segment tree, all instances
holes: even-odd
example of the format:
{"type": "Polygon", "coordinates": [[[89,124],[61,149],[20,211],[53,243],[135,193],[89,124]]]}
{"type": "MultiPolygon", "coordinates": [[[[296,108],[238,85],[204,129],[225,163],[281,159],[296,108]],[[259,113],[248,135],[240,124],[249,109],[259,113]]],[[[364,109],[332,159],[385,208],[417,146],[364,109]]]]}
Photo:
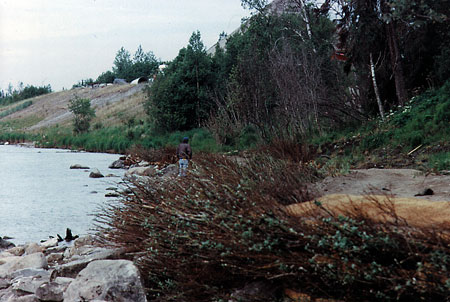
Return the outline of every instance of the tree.
{"type": "MultiPolygon", "coordinates": [[[[348,58],[347,71],[352,66],[360,70],[365,69],[365,74],[369,73],[370,54],[380,57],[387,58],[379,69],[387,73],[383,78],[389,79],[393,77],[393,83],[389,80],[384,82],[384,93],[387,99],[393,98],[388,92],[390,86],[394,86],[395,96],[398,105],[403,105],[406,101],[417,82],[417,66],[423,66],[423,62],[433,53],[432,49],[427,50],[428,54],[423,53],[424,45],[432,43],[422,43],[420,51],[416,41],[424,41],[427,37],[435,35],[432,29],[438,23],[448,22],[448,7],[442,1],[432,0],[427,1],[423,0],[414,1],[400,0],[352,0],[348,1],[332,0],[327,0],[323,6],[324,10],[328,12],[332,8],[337,9],[338,20],[337,32],[339,36],[339,47],[345,50],[348,58]]],[[[429,75],[421,74],[422,81],[429,75]]],[[[437,41],[445,41],[446,39],[438,38],[437,41]]],[[[428,62],[427,66],[434,66],[428,62]]]]}
{"type": "Polygon", "coordinates": [[[115,78],[115,74],[111,71],[105,71],[107,72],[103,72],[100,76],[99,75],[96,81],[98,83],[113,83],[115,78]]]}
{"type": "Polygon", "coordinates": [[[121,78],[128,79],[126,80],[130,81],[129,77],[128,78],[127,77],[132,66],[132,62],[130,53],[122,47],[121,47],[119,51],[118,51],[114,60],[114,62],[113,71],[116,76],[116,77],[121,78]]]}
{"type": "Polygon", "coordinates": [[[84,99],[77,97],[69,101],[69,111],[74,114],[73,124],[75,133],[80,133],[87,132],[90,127],[90,122],[95,115],[95,112],[93,108],[91,108],[89,99],[84,99]]]}
{"type": "Polygon", "coordinates": [[[149,91],[149,97],[147,103],[147,111],[154,122],[156,127],[163,131],[186,130],[201,126],[207,120],[214,105],[214,103],[210,95],[214,81],[214,75],[212,72],[211,58],[207,55],[199,30],[191,35],[188,46],[180,50],[178,55],[173,61],[169,63],[163,74],[159,75],[149,91]]]}

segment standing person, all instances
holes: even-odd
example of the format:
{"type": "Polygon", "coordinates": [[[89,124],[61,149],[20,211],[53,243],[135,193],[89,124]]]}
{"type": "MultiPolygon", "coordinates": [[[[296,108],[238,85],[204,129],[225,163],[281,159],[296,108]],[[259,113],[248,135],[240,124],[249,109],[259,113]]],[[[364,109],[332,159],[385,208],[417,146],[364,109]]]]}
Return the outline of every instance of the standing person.
{"type": "Polygon", "coordinates": [[[189,138],[188,137],[184,137],[181,143],[178,145],[176,153],[179,160],[179,175],[177,176],[186,176],[186,171],[188,167],[188,162],[192,157],[192,151],[190,146],[188,142],[189,142],[189,138]]]}

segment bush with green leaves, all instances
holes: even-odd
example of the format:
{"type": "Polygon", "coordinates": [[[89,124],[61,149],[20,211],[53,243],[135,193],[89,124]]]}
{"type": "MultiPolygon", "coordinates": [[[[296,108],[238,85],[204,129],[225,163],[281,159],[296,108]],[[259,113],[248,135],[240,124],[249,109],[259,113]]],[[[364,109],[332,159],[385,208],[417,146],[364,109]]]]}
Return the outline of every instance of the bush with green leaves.
{"type": "Polygon", "coordinates": [[[305,162],[300,163],[273,157],[263,153],[257,153],[236,161],[221,155],[199,154],[192,160],[188,178],[176,179],[155,177],[144,181],[132,181],[118,203],[105,209],[97,215],[99,239],[109,245],[126,248],[129,257],[134,258],[141,272],[150,299],[158,301],[205,301],[228,300],[235,289],[258,280],[279,288],[288,288],[317,297],[349,301],[444,301],[450,289],[448,270],[450,263],[450,224],[444,224],[435,229],[420,228],[409,225],[395,214],[395,208],[388,202],[372,201],[386,219],[381,221],[378,217],[369,216],[363,208],[354,207],[340,216],[327,211],[320,203],[310,204],[302,214],[294,214],[284,206],[311,199],[304,184],[314,180],[315,171],[305,162]]]}
{"type": "Polygon", "coordinates": [[[73,125],[73,129],[75,133],[80,133],[87,132],[90,127],[90,123],[93,117],[95,117],[95,110],[91,107],[90,100],[77,97],[69,101],[69,111],[74,114],[73,125]]]}

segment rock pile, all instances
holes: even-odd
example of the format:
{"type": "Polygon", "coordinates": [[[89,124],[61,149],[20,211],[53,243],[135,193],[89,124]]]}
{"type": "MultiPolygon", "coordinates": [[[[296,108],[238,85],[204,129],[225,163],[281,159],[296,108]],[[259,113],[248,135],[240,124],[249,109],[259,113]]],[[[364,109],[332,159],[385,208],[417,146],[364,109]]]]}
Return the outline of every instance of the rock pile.
{"type": "Polygon", "coordinates": [[[58,244],[58,239],[52,239],[40,244],[33,243],[21,246],[0,250],[0,301],[9,302],[29,302],[52,301],[79,302],[84,301],[120,301],[141,302],[146,301],[145,295],[138,270],[132,261],[120,259],[122,254],[120,250],[100,247],[96,246],[92,236],[86,236],[75,240],[72,245],[64,244],[58,244]]]}

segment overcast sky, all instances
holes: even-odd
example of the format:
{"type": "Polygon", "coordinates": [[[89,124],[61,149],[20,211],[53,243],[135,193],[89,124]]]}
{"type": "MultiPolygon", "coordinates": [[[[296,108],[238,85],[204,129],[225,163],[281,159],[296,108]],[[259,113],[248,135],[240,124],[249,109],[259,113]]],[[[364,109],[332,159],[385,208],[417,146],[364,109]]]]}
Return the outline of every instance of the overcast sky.
{"type": "Polygon", "coordinates": [[[116,53],[122,46],[133,55],[140,44],[146,52],[151,50],[161,60],[172,60],[181,48],[186,46],[193,31],[200,30],[204,44],[208,48],[214,44],[222,31],[230,33],[239,26],[242,18],[248,16],[250,12],[242,8],[239,0],[54,0],[0,0],[0,88],[5,90],[10,82],[16,88],[19,82],[36,86],[51,84],[53,91],[70,88],[81,79],[91,78],[95,79],[104,71],[111,70],[116,53]]]}

